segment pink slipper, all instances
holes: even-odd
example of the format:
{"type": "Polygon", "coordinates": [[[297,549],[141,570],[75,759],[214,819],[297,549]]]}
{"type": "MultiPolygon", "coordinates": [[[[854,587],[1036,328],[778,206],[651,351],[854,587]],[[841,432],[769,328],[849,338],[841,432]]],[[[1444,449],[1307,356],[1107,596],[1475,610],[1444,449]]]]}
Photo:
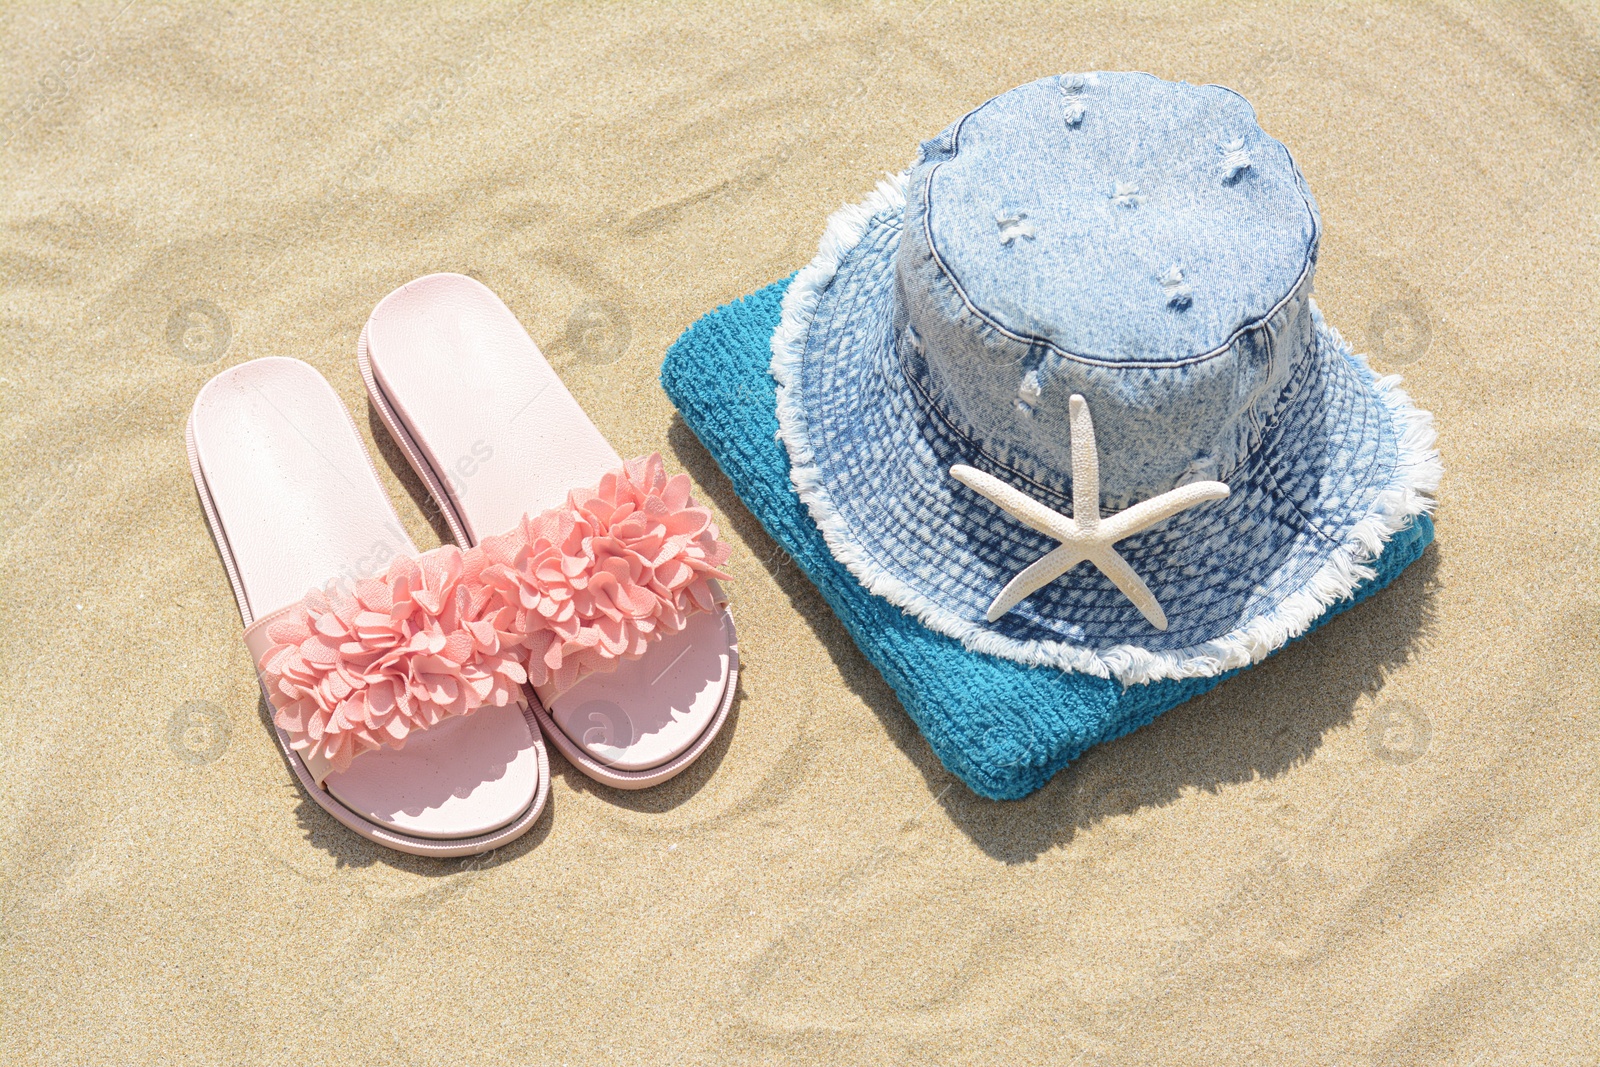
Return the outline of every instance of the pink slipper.
{"type": "Polygon", "coordinates": [[[264,358],[233,367],[212,379],[198,395],[186,429],[190,463],[204,511],[234,590],[284,756],[307,793],[339,822],[377,843],[416,855],[451,856],[484,852],[521,836],[537,820],[548,796],[548,758],[523,688],[524,668],[489,621],[490,597],[472,578],[483,565],[452,545],[420,554],[401,527],[347,411],[326,381],[307,364],[290,358],[264,358]]]}
{"type": "Polygon", "coordinates": [[[735,629],[717,578],[727,554],[706,511],[689,499],[687,475],[667,479],[658,455],[623,463],[567,390],[513,314],[488,288],[466,276],[436,273],[391,292],[374,310],[359,339],[358,360],[375,408],[440,507],[456,541],[504,559],[523,553],[522,605],[549,618],[553,635],[531,651],[528,667],[538,700],[533,709],[551,742],[581,771],[597,781],[627,790],[655,785],[681,772],[704,752],[725,725],[736,689],[738,660],[735,629]],[[550,531],[544,562],[528,559],[536,527],[550,531]]]}

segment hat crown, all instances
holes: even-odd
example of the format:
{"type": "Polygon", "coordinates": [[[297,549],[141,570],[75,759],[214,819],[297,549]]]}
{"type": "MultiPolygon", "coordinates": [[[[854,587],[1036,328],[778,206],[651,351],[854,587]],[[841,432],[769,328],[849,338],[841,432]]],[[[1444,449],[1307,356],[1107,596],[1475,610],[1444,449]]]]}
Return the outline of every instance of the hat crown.
{"type": "Polygon", "coordinates": [[[905,226],[895,266],[899,300],[896,345],[908,378],[941,419],[970,441],[978,458],[1065,497],[1070,487],[1069,397],[1085,396],[1099,431],[1103,504],[1115,508],[1197,479],[1223,479],[1250,453],[1298,364],[1310,357],[1310,294],[1320,230],[1316,205],[1286,148],[1261,130],[1247,101],[1226,88],[1166,82],[1144,74],[1103,73],[1046,78],[994,98],[927,143],[907,182],[905,226]]]}

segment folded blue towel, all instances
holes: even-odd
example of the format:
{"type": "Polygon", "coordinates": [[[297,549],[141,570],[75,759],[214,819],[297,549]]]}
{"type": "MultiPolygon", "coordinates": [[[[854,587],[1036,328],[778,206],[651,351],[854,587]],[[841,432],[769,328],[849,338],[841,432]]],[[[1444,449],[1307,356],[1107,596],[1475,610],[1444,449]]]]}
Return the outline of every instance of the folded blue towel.
{"type": "MultiPolygon", "coordinates": [[[[864,654],[885,677],[946,768],[979,794],[994,799],[1021,799],[1092,746],[1121,736],[1234,675],[1163,681],[1125,687],[1115,680],[1024,665],[967,650],[955,639],[933,632],[895,606],[865,590],[830,553],[818,529],[789,483],[789,455],[776,437],[775,386],[768,373],[771,337],[778,323],[787,278],[707,314],[689,328],[667,352],[661,374],[663,387],[686,421],[725,472],[743,501],[822,593],[864,654]]],[[[1318,619],[1313,629],[1382,588],[1420,556],[1433,536],[1433,524],[1425,514],[1390,539],[1374,566],[1377,575],[1318,619]]]]}

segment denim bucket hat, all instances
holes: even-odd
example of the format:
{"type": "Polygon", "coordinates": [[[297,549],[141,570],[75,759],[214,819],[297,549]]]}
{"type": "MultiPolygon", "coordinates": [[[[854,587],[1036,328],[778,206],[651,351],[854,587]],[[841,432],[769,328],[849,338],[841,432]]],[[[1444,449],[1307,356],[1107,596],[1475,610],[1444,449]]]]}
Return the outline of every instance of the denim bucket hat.
{"type": "Polygon", "coordinates": [[[1393,378],[1378,378],[1324,320],[1311,295],[1322,224],[1314,198],[1285,146],[1264,133],[1245,99],[1221,86],[1170,83],[1142,73],[1103,73],[1046,78],[995,97],[922,145],[916,164],[830,220],[817,257],[787,286],[771,347],[779,438],[788,451],[790,480],[834,557],[866,589],[971,650],[1027,665],[1111,678],[1125,687],[1171,679],[1212,678],[1264,659],[1373,579],[1384,544],[1428,510],[1441,473],[1429,414],[1414,407],[1393,378]]]}

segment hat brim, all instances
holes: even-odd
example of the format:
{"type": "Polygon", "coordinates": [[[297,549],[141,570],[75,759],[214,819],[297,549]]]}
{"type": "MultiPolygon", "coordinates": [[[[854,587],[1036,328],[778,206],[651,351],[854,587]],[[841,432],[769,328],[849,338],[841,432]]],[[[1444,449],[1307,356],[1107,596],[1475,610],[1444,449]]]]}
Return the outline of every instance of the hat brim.
{"type": "MultiPolygon", "coordinates": [[[[1441,473],[1430,416],[1412,405],[1394,378],[1379,379],[1315,310],[1313,351],[1292,376],[1279,419],[1262,434],[1262,445],[1226,478],[1231,496],[1175,516],[1119,543],[1118,550],[1163,604],[1169,626],[1159,631],[1092,564],[1080,564],[990,624],[987,606],[1014,575],[1057,546],[1055,542],[1016,521],[949,476],[954,463],[988,466],[975,446],[924,402],[905,370],[895,343],[895,263],[905,203],[902,174],[831,218],[817,257],[790,284],[772,345],[780,434],[790,454],[792,482],[834,555],[868,589],[969,648],[1030,665],[1081,671],[1128,685],[1161,679],[1209,677],[1259,661],[1305,630],[1373,573],[1370,565],[1390,537],[1428,510],[1441,473]]],[[[1050,507],[1069,514],[1070,502],[1032,485],[1021,486],[1050,507]]]]}

